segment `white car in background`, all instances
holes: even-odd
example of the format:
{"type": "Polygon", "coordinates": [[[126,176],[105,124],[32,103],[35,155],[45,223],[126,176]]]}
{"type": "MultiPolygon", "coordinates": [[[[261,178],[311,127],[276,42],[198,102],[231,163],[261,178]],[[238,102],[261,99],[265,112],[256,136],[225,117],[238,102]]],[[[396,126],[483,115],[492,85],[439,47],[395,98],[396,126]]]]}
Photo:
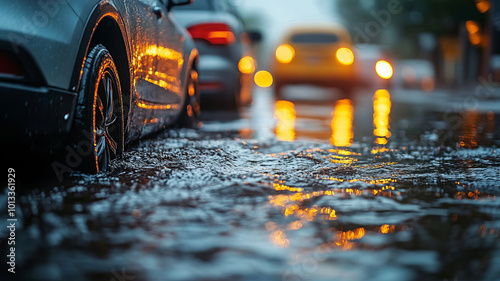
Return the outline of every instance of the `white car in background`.
{"type": "Polygon", "coordinates": [[[431,62],[427,60],[421,59],[407,59],[405,60],[401,60],[397,63],[397,67],[398,71],[395,75],[393,82],[393,86],[397,88],[416,89],[420,89],[427,92],[434,90],[435,86],[435,71],[433,66],[431,62]]]}

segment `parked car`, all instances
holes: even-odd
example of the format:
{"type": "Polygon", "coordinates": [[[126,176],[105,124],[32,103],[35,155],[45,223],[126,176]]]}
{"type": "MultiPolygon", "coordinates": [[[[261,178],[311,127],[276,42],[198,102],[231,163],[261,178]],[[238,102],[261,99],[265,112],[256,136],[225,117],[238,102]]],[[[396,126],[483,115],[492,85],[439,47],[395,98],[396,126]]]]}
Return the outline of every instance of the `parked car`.
{"type": "Polygon", "coordinates": [[[199,0],[188,6],[181,6],[173,8],[173,13],[176,19],[186,28],[193,38],[200,53],[199,72],[199,88],[203,105],[211,104],[218,108],[235,110],[251,101],[251,91],[253,84],[253,76],[256,66],[250,50],[250,36],[246,33],[243,21],[232,1],[228,0],[199,0]]]}
{"type": "Polygon", "coordinates": [[[122,154],[125,145],[177,122],[183,125],[196,125],[199,109],[199,102],[197,90],[197,69],[198,53],[188,33],[173,20],[169,11],[173,6],[190,4],[191,0],[97,0],[37,1],[23,0],[13,1],[1,0],[0,19],[0,77],[2,144],[15,144],[22,152],[37,153],[53,156],[63,151],[62,162],[57,162],[53,169],[63,172],[78,169],[93,173],[107,170],[111,159],[122,154]]]}

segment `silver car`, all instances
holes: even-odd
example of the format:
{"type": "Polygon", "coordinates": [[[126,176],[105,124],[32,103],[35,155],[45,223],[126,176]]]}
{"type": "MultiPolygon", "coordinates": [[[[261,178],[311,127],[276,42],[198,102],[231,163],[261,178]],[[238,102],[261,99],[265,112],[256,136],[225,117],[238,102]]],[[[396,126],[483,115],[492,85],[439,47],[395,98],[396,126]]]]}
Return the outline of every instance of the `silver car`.
{"type": "Polygon", "coordinates": [[[244,22],[232,0],[197,0],[192,5],[173,8],[173,14],[192,36],[200,53],[200,62],[199,66],[200,78],[200,92],[203,106],[207,106],[232,110],[237,110],[240,106],[250,103],[252,99],[251,92],[253,84],[253,76],[255,69],[255,63],[251,51],[251,45],[252,39],[257,42],[260,38],[260,34],[256,32],[246,32],[244,22]]]}
{"type": "Polygon", "coordinates": [[[92,173],[106,170],[111,159],[122,154],[126,144],[178,122],[186,126],[196,126],[200,106],[197,90],[198,74],[197,70],[198,52],[189,34],[173,18],[170,11],[173,6],[190,4],[192,0],[20,0],[14,1],[0,0],[0,53],[1,137],[2,145],[13,144],[23,152],[54,155],[61,151],[59,160],[52,164],[58,175],[77,169],[92,173]]]}

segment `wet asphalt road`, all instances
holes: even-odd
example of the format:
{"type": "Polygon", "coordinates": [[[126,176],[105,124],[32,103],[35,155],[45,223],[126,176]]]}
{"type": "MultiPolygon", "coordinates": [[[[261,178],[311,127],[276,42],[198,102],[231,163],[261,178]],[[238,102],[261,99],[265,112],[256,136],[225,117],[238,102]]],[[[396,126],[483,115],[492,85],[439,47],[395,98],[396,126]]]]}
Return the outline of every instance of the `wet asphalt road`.
{"type": "MultiPolygon", "coordinates": [[[[202,130],[173,129],[129,147],[124,159],[114,163],[111,173],[93,176],[75,174],[61,182],[49,180],[32,180],[18,198],[17,267],[16,280],[385,280],[500,280],[500,183],[500,99],[496,96],[475,95],[469,91],[438,91],[427,93],[416,90],[373,91],[362,90],[349,97],[329,91],[304,87],[288,88],[283,100],[275,102],[270,90],[256,90],[253,106],[244,110],[239,118],[219,113],[206,113],[202,130]]],[[[5,210],[6,192],[0,196],[0,207],[5,210]]],[[[3,228],[0,239],[4,249],[7,231],[3,228]]]]}

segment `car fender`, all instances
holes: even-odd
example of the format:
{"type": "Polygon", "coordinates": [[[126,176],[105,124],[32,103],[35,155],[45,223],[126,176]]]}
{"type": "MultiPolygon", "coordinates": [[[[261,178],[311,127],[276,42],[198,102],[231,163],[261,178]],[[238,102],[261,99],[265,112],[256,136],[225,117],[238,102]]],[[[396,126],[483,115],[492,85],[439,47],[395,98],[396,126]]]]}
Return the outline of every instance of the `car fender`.
{"type": "MultiPolygon", "coordinates": [[[[184,39],[183,46],[183,50],[185,50],[186,58],[187,63],[185,63],[182,71],[181,76],[183,80],[183,93],[187,92],[188,83],[187,82],[190,74],[190,70],[194,67],[194,68],[198,69],[199,58],[200,56],[199,52],[193,40],[188,32],[182,27],[173,19],[174,23],[181,30],[184,39]]],[[[184,100],[180,103],[183,104],[184,100]]]]}
{"type": "MultiPolygon", "coordinates": [[[[85,18],[80,17],[84,24],[84,29],[81,38],[74,69],[70,85],[70,90],[78,93],[82,74],[82,70],[85,63],[85,58],[89,51],[90,51],[92,39],[99,24],[103,19],[108,17],[114,20],[120,30],[125,46],[126,52],[127,52],[126,56],[128,60],[128,64],[130,67],[131,58],[130,43],[126,26],[115,4],[111,1],[100,1],[93,6],[91,12],[85,13],[81,10],[76,12],[89,15],[85,18]]],[[[82,105],[84,96],[78,95],[78,103],[82,105]]],[[[68,2],[72,5],[71,1],[68,2]]]]}

